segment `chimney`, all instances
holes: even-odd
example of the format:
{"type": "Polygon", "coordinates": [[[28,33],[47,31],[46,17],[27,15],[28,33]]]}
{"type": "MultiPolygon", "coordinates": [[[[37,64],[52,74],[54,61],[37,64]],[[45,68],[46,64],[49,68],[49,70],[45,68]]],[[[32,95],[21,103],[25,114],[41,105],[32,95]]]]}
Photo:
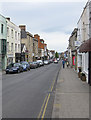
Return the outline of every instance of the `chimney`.
{"type": "Polygon", "coordinates": [[[35,38],[39,40],[40,40],[40,36],[37,34],[35,34],[34,37],[35,38]]]}
{"type": "Polygon", "coordinates": [[[9,17],[5,18],[10,21],[10,18],[9,17]]]}
{"type": "Polygon", "coordinates": [[[26,31],[26,25],[19,25],[19,28],[22,30],[26,31]]]}

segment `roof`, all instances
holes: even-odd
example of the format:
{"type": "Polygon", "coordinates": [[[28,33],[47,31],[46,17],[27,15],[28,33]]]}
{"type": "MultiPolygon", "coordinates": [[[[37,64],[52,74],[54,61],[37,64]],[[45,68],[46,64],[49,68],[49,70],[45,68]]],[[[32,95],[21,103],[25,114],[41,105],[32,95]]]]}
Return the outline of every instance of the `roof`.
{"type": "Polygon", "coordinates": [[[32,37],[33,39],[33,35],[31,33],[27,32],[26,31],[27,35],[28,35],[32,37]]]}
{"type": "Polygon", "coordinates": [[[39,40],[44,42],[44,40],[42,39],[39,40]]]}
{"type": "Polygon", "coordinates": [[[79,47],[79,52],[91,52],[91,38],[87,40],[79,47]]]}
{"type": "Polygon", "coordinates": [[[33,35],[35,36],[39,36],[40,37],[38,34],[33,35]]]}

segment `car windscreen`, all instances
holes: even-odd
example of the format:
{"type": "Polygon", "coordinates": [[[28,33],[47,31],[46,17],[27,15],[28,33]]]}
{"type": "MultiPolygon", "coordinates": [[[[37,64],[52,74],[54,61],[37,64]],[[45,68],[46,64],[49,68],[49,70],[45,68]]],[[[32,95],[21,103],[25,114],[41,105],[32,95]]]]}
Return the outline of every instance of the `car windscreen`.
{"type": "Polygon", "coordinates": [[[14,67],[19,67],[20,64],[16,63],[15,65],[14,63],[14,67]]]}
{"type": "Polygon", "coordinates": [[[10,68],[14,66],[14,64],[10,64],[6,67],[9,68],[10,68]]]}

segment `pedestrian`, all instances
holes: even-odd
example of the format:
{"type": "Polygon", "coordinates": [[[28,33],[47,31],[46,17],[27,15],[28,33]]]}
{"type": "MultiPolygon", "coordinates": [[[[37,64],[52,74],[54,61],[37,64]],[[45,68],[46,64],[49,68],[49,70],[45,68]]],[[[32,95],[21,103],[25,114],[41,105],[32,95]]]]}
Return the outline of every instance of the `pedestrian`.
{"type": "Polygon", "coordinates": [[[65,60],[62,61],[63,67],[64,69],[65,67],[65,60]]]}

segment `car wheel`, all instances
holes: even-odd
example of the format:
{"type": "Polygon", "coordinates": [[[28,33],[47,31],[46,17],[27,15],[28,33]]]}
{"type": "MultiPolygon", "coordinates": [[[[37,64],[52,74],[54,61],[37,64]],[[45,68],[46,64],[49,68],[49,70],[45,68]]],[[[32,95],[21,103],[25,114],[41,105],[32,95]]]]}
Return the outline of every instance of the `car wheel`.
{"type": "Polygon", "coordinates": [[[5,73],[8,74],[8,72],[5,73]]]}
{"type": "Polygon", "coordinates": [[[26,70],[28,71],[28,67],[26,70]]]}

